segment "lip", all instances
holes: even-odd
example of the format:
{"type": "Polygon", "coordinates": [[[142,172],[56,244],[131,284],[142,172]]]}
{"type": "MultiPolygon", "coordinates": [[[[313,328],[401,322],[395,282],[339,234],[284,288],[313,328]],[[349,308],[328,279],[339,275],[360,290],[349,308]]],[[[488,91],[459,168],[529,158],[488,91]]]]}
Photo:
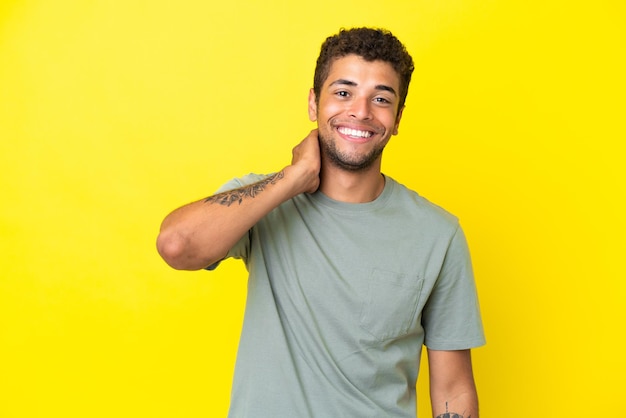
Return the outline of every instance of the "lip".
{"type": "Polygon", "coordinates": [[[343,133],[338,129],[340,128],[335,128],[335,130],[340,137],[346,141],[356,143],[365,143],[369,141],[372,137],[374,135],[367,137],[357,136],[353,136],[343,133]]]}
{"type": "Polygon", "coordinates": [[[360,125],[339,123],[333,126],[335,132],[343,139],[350,142],[359,143],[364,143],[369,141],[376,136],[379,132],[379,130],[373,127],[369,126],[364,126],[360,125]],[[355,131],[364,132],[368,132],[371,134],[368,136],[352,135],[347,131],[355,131]]]}

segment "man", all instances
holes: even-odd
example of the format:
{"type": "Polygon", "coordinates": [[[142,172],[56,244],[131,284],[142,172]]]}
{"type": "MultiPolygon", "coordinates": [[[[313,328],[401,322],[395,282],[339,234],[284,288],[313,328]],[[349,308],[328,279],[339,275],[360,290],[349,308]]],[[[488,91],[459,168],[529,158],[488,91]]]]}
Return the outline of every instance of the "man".
{"type": "Polygon", "coordinates": [[[249,271],[248,296],[233,385],[230,417],[414,417],[416,413],[416,383],[422,344],[427,345],[433,417],[479,417],[469,349],[485,343],[466,240],[456,218],[380,172],[382,152],[390,137],[397,134],[413,68],[412,59],[398,39],[385,30],[359,28],[342,31],[326,40],[317,62],[313,88],[309,95],[309,118],[319,126],[294,148],[292,164],[270,176],[250,175],[227,183],[218,194],[175,210],[164,220],[157,244],[160,254],[174,269],[213,269],[225,257],[243,258],[249,271]]]}

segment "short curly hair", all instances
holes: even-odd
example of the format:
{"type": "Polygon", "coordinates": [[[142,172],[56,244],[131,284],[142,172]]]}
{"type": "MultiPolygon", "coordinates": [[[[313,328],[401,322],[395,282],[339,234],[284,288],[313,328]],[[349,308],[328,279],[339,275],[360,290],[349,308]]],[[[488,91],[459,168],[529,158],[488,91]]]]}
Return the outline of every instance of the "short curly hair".
{"type": "Polygon", "coordinates": [[[335,59],[354,54],[361,57],[367,61],[381,61],[389,63],[399,75],[400,81],[399,103],[398,111],[404,106],[412,73],[414,69],[414,62],[404,46],[388,29],[361,27],[360,28],[342,29],[336,34],[327,38],[322,45],[320,54],[317,60],[314,76],[314,84],[313,89],[318,103],[322,86],[329,74],[331,66],[335,59]]]}

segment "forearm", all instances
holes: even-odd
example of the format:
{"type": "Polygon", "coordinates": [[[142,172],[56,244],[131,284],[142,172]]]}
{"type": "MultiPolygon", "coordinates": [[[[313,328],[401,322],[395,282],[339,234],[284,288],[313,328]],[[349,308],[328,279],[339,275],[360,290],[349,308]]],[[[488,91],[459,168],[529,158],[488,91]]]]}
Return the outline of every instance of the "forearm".
{"type": "Polygon", "coordinates": [[[298,179],[292,168],[288,167],[260,182],[215,195],[182,207],[174,211],[164,219],[157,241],[157,249],[166,262],[174,268],[185,270],[197,270],[208,266],[222,259],[240,238],[265,215],[280,204],[301,192],[298,186],[298,179]]]}
{"type": "Polygon", "coordinates": [[[457,416],[461,418],[478,418],[478,398],[473,375],[470,350],[445,351],[428,350],[430,377],[430,392],[433,417],[440,418],[457,416]]]}
{"type": "Polygon", "coordinates": [[[431,390],[431,397],[432,413],[434,418],[454,417],[465,418],[478,418],[478,401],[475,389],[464,391],[458,391],[447,393],[433,393],[431,390]]]}

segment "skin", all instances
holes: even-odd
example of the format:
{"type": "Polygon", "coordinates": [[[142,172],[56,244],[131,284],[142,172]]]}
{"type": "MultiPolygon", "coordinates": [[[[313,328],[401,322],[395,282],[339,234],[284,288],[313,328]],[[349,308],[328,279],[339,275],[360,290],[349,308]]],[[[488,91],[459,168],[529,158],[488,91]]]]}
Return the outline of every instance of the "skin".
{"type": "Polygon", "coordinates": [[[451,418],[457,414],[458,418],[478,418],[478,399],[473,374],[470,350],[445,351],[428,349],[430,394],[433,417],[444,418],[447,411],[451,418]]]}
{"type": "MultiPolygon", "coordinates": [[[[368,62],[355,55],[348,55],[334,61],[317,98],[312,89],[309,94],[308,107],[309,118],[319,125],[293,148],[291,164],[261,182],[194,202],[175,210],[164,219],[157,241],[157,249],[166,262],[175,269],[194,270],[205,268],[224,258],[231,247],[263,217],[280,204],[302,193],[312,193],[319,190],[332,199],[345,202],[358,203],[373,201],[384,189],[384,178],[381,173],[382,152],[392,136],[397,134],[403,109],[398,109],[399,76],[389,64],[381,61],[368,62]]],[[[435,418],[443,418],[446,413],[464,418],[478,418],[478,405],[469,350],[449,351],[428,350],[432,411],[435,418]]]]}

